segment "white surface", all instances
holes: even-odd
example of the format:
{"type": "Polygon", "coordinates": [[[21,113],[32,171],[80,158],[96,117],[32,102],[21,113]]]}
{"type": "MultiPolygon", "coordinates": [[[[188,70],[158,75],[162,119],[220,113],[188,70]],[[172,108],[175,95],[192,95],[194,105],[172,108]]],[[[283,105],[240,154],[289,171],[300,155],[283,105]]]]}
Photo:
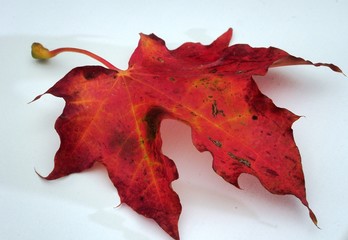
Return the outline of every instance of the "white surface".
{"type": "MultiPolygon", "coordinates": [[[[34,168],[43,174],[49,173],[53,165],[53,157],[59,145],[58,137],[53,128],[54,122],[62,110],[63,102],[50,96],[46,96],[38,102],[27,104],[38,94],[42,93],[75,66],[97,63],[85,57],[69,54],[62,55],[46,64],[40,64],[30,58],[30,46],[33,41],[40,41],[49,47],[74,46],[88,49],[101,55],[120,68],[126,68],[129,57],[137,44],[139,32],[149,33],[154,32],[165,40],[171,49],[186,41],[199,41],[208,44],[229,27],[234,27],[234,43],[248,43],[254,46],[277,46],[295,55],[315,61],[332,62],[348,72],[347,50],[348,36],[348,2],[343,0],[321,1],[186,1],[32,1],[1,1],[0,18],[0,70],[0,239],[86,239],[149,240],[170,239],[154,222],[138,215],[125,206],[114,208],[120,202],[117,193],[101,166],[51,182],[41,180],[34,172],[34,168]]],[[[243,175],[240,179],[241,191],[226,183],[211,170],[211,155],[198,153],[191,144],[189,127],[172,121],[165,121],[162,126],[165,153],[176,162],[181,178],[173,184],[181,199],[183,210],[179,225],[181,240],[202,239],[240,240],[247,239],[348,240],[348,145],[348,78],[324,68],[305,66],[274,69],[264,78],[257,77],[261,90],[273,99],[278,106],[285,107],[303,117],[294,124],[295,139],[301,152],[309,202],[319,221],[320,231],[312,224],[304,207],[293,196],[275,196],[266,192],[254,177],[243,175]]]]}

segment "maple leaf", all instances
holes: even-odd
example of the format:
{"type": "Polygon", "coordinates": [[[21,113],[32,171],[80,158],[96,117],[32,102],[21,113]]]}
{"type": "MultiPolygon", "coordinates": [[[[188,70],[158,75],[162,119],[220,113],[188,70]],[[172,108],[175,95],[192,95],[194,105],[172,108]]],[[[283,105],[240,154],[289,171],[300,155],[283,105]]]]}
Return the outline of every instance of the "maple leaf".
{"type": "Polygon", "coordinates": [[[173,239],[179,239],[178,224],[181,207],[179,196],[173,191],[171,183],[179,177],[174,162],[161,152],[162,141],[159,131],[161,121],[165,118],[177,119],[191,126],[193,143],[199,151],[208,151],[213,155],[213,170],[228,182],[238,187],[238,178],[242,172],[256,176],[268,191],[275,194],[293,194],[308,208],[311,219],[317,225],[317,220],[306,199],[304,178],[299,151],[294,141],[291,126],[299,117],[286,109],[275,106],[271,99],[261,93],[253,79],[252,75],[265,75],[270,67],[303,64],[312,64],[316,66],[326,66],[337,72],[342,71],[333,64],[314,63],[293,56],[282,50],[273,47],[267,48],[253,48],[245,44],[228,46],[232,36],[232,29],[230,29],[208,46],[197,43],[186,43],[174,50],[168,50],[164,41],[153,34],[149,35],[142,34],[138,46],[129,61],[129,67],[126,71],[118,69],[105,60],[87,51],[73,48],[62,48],[50,51],[35,42],[32,47],[33,58],[47,59],[65,51],[81,52],[95,58],[108,67],[94,66],[79,67],[72,70],[46,92],[65,100],[66,106],[56,122],[55,127],[60,137],[61,145],[55,156],[54,170],[44,179],[51,180],[88,169],[97,161],[105,165],[111,180],[118,191],[121,202],[128,205],[141,215],[154,219],[173,239]]]}

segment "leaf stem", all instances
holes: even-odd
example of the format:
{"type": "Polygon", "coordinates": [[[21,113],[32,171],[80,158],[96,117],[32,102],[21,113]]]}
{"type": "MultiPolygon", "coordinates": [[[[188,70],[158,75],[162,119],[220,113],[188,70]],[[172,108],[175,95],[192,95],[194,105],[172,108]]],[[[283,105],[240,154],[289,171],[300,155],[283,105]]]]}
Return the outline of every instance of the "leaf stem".
{"type": "Polygon", "coordinates": [[[36,42],[32,44],[32,49],[31,53],[33,58],[41,60],[46,60],[52,58],[61,53],[66,52],[71,52],[83,54],[88,56],[98,61],[104,65],[108,68],[113,70],[120,71],[119,69],[109,62],[103,58],[89,51],[82,49],[69,47],[59,48],[53,50],[49,50],[42,45],[42,44],[36,42]]]}

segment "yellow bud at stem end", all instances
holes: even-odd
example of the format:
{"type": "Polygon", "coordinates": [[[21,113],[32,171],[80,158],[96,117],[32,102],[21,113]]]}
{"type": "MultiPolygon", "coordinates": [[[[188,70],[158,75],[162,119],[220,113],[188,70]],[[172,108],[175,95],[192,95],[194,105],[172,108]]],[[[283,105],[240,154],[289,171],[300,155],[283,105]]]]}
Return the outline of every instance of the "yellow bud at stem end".
{"type": "Polygon", "coordinates": [[[45,60],[55,56],[51,52],[41,44],[36,42],[32,44],[31,49],[31,53],[33,58],[41,60],[45,60]]]}

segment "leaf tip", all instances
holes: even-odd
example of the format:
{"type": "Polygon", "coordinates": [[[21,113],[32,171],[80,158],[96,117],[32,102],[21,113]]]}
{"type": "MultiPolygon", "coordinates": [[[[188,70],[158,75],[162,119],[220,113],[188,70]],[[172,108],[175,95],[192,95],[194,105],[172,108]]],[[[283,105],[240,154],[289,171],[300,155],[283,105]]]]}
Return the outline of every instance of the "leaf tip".
{"type": "Polygon", "coordinates": [[[309,215],[312,221],[318,229],[322,229],[318,226],[318,221],[313,211],[309,208],[309,215]]]}
{"type": "Polygon", "coordinates": [[[46,181],[46,177],[43,176],[34,168],[35,173],[42,179],[45,179],[46,181]]]}
{"type": "Polygon", "coordinates": [[[233,30],[232,28],[228,28],[226,32],[225,32],[219,37],[210,45],[215,46],[220,46],[224,48],[227,48],[232,38],[233,30]]]}
{"type": "Polygon", "coordinates": [[[34,99],[27,103],[30,104],[41,98],[41,96],[44,94],[39,94],[41,95],[36,96],[34,99]]]}
{"type": "Polygon", "coordinates": [[[316,67],[320,67],[322,66],[330,68],[332,71],[340,73],[346,76],[346,75],[339,67],[334,64],[330,63],[313,63],[312,61],[306,60],[302,58],[293,56],[292,55],[288,55],[286,56],[281,58],[274,62],[273,63],[270,67],[278,67],[296,65],[312,65],[316,67]]]}

